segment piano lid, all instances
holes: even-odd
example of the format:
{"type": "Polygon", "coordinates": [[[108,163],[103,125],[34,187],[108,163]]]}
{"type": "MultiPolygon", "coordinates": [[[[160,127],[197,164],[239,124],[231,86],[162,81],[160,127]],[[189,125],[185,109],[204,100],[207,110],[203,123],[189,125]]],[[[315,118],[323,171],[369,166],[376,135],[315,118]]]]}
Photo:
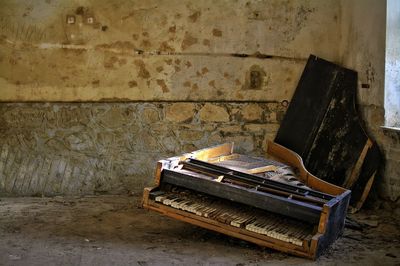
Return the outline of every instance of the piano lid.
{"type": "Polygon", "coordinates": [[[362,122],[356,109],[357,72],[340,66],[312,55],[310,55],[293,97],[274,141],[298,153],[303,159],[305,166],[311,173],[328,182],[348,188],[352,190],[352,206],[359,210],[365,200],[373,183],[375,174],[381,161],[381,156],[377,145],[368,136],[362,126],[362,122]]]}

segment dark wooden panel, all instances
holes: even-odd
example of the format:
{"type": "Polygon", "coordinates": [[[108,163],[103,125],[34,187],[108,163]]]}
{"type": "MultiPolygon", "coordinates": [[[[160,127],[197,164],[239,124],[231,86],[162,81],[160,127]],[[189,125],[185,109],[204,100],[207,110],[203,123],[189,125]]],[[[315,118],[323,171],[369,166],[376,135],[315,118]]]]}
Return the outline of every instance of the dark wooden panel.
{"type": "Polygon", "coordinates": [[[315,176],[331,183],[341,186],[349,179],[354,180],[348,188],[357,190],[353,197],[352,202],[357,203],[363,194],[364,188],[370,178],[379,167],[380,157],[379,151],[375,151],[376,144],[368,150],[365,160],[363,151],[369,142],[369,138],[365,131],[356,107],[357,74],[354,70],[347,69],[311,55],[307,63],[294,95],[275,139],[276,142],[298,153],[303,159],[305,167],[315,176]],[[364,165],[358,173],[357,164],[364,165]],[[368,158],[368,163],[364,162],[368,158]]]}
{"type": "Polygon", "coordinates": [[[326,223],[326,230],[320,238],[318,242],[318,246],[316,252],[316,257],[318,257],[340,236],[341,236],[344,230],[345,220],[346,214],[350,199],[350,191],[347,191],[332,201],[336,201],[333,205],[328,204],[329,208],[329,211],[326,223]]]}
{"type": "Polygon", "coordinates": [[[338,75],[340,75],[340,70],[334,65],[326,61],[312,55],[309,58],[287,111],[276,136],[275,141],[297,153],[302,157],[308,153],[324,117],[327,108],[334,92],[334,85],[338,75]]]}
{"type": "Polygon", "coordinates": [[[334,93],[326,110],[321,110],[325,115],[320,125],[310,150],[305,158],[305,165],[307,169],[317,176],[331,183],[342,185],[345,180],[350,174],[360,155],[365,145],[368,138],[360,124],[359,117],[355,108],[355,94],[357,86],[357,74],[353,71],[336,67],[341,69],[338,71],[337,78],[333,81],[332,88],[334,88],[334,93]]]}

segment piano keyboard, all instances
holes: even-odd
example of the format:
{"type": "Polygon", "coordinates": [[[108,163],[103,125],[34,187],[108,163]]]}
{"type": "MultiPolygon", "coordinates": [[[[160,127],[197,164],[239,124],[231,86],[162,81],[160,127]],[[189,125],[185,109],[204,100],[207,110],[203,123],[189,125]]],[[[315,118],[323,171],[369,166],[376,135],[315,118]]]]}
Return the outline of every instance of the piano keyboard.
{"type": "Polygon", "coordinates": [[[312,225],[300,221],[289,219],[286,217],[245,206],[240,207],[236,204],[229,204],[229,201],[221,201],[221,199],[213,199],[203,194],[197,194],[181,192],[167,192],[163,193],[159,191],[154,197],[155,201],[164,205],[210,219],[239,228],[260,234],[299,246],[303,246],[303,240],[311,240],[313,228],[312,225]]]}

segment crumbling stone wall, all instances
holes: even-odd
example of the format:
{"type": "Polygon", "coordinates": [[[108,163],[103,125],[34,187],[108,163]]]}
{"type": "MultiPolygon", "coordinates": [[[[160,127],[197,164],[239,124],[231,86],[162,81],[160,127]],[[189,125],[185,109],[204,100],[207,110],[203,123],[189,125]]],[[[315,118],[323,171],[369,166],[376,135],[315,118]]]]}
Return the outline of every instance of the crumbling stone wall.
{"type": "Polygon", "coordinates": [[[73,104],[51,103],[21,104],[13,103],[0,105],[0,188],[2,193],[25,195],[85,194],[100,193],[140,193],[143,187],[152,183],[156,160],[162,158],[225,142],[235,141],[239,152],[263,156],[267,139],[273,139],[285,110],[283,104],[274,102],[266,103],[183,102],[176,103],[165,102],[148,102],[144,103],[77,103],[73,104]]]}

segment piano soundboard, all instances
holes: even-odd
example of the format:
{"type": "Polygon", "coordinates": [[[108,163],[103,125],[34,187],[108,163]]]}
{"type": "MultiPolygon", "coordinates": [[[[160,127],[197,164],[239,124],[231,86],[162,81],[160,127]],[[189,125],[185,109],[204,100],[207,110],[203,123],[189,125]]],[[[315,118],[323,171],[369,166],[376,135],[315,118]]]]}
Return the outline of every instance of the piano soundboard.
{"type": "Polygon", "coordinates": [[[350,197],[350,191],[318,179],[305,169],[299,156],[295,153],[273,142],[268,142],[268,158],[255,157],[234,153],[233,142],[162,160],[157,163],[155,180],[156,186],[144,189],[143,202],[144,208],[156,211],[170,217],[267,247],[300,256],[314,259],[330,246],[343,231],[346,212],[350,197]]]}

